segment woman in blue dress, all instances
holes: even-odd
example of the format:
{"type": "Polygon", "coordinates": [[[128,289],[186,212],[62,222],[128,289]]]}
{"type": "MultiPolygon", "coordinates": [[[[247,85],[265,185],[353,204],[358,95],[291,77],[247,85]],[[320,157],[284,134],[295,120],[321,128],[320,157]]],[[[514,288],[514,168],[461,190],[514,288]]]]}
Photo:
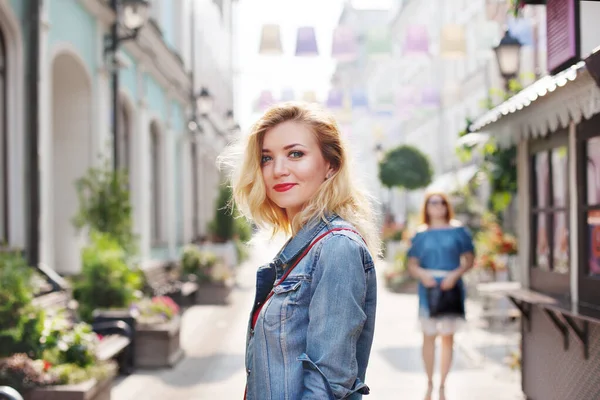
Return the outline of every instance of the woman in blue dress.
{"type": "Polygon", "coordinates": [[[426,287],[440,286],[442,290],[448,290],[457,285],[461,289],[464,307],[465,291],[461,276],[473,266],[474,254],[474,248],[470,232],[458,222],[453,219],[453,210],[447,196],[443,193],[435,192],[426,195],[421,214],[422,224],[413,239],[408,254],[408,266],[410,274],[419,280],[418,290],[419,298],[419,316],[424,336],[422,354],[428,379],[428,384],[426,400],[431,399],[433,388],[433,376],[435,352],[435,342],[437,335],[441,336],[441,375],[439,391],[439,400],[445,400],[444,389],[446,380],[452,363],[453,343],[454,334],[464,320],[464,316],[446,316],[431,318],[426,293],[426,287]]]}

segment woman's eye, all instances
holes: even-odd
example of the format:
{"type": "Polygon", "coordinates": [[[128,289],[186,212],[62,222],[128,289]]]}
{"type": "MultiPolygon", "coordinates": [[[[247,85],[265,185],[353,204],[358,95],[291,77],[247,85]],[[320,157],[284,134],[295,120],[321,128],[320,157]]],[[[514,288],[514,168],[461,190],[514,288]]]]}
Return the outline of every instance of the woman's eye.
{"type": "Polygon", "coordinates": [[[293,158],[299,158],[303,156],[304,154],[303,152],[299,151],[293,151],[289,153],[289,156],[293,158]]]}
{"type": "Polygon", "coordinates": [[[271,158],[270,156],[262,156],[261,160],[261,164],[264,164],[272,159],[271,158]]]}

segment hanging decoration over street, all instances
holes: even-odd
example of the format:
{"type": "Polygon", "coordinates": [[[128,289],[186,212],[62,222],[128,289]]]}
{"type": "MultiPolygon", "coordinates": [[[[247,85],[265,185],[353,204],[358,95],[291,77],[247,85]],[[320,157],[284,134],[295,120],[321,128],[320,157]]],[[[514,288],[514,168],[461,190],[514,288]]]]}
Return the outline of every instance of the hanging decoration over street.
{"type": "Polygon", "coordinates": [[[362,89],[354,89],[352,90],[351,99],[351,106],[353,110],[366,109],[368,109],[369,105],[368,97],[366,92],[362,89]]]}
{"type": "Polygon", "coordinates": [[[254,111],[257,112],[262,112],[269,108],[271,106],[276,103],[276,102],[271,91],[269,90],[265,90],[260,93],[260,94],[256,103],[254,111]]]}
{"type": "Polygon", "coordinates": [[[283,51],[281,41],[280,26],[276,24],[266,24],[262,27],[260,45],[259,50],[259,54],[264,55],[279,55],[283,54],[283,51]]]}
{"type": "Polygon", "coordinates": [[[318,101],[317,96],[315,91],[307,91],[303,93],[302,99],[303,101],[311,103],[318,103],[318,101]]]}
{"type": "Polygon", "coordinates": [[[419,95],[418,91],[414,87],[408,86],[404,86],[401,90],[396,93],[395,98],[395,114],[398,119],[404,121],[410,119],[414,114],[419,101],[418,97],[419,95]]]}
{"type": "Polygon", "coordinates": [[[390,56],[392,51],[392,47],[391,34],[389,29],[387,26],[370,29],[367,33],[366,45],[367,53],[370,57],[383,57],[390,56]]]}
{"type": "Polygon", "coordinates": [[[289,88],[286,88],[282,90],[281,95],[281,102],[284,102],[293,101],[296,99],[295,95],[294,90],[289,88]]]}
{"type": "Polygon", "coordinates": [[[425,87],[421,90],[420,103],[421,106],[427,108],[435,108],[439,107],[441,103],[441,99],[440,92],[437,87],[430,85],[425,87]]]}
{"type": "Polygon", "coordinates": [[[448,24],[443,26],[441,31],[440,46],[440,54],[442,57],[451,59],[462,58],[466,57],[466,38],[464,26],[457,24],[448,24]]]}
{"type": "Polygon", "coordinates": [[[297,32],[296,49],[295,55],[299,57],[313,57],[319,55],[315,31],[314,27],[308,26],[303,27],[299,27],[297,32]]]}
{"type": "Polygon", "coordinates": [[[344,105],[344,92],[338,89],[331,89],[329,92],[326,102],[326,107],[333,110],[336,109],[342,109],[344,105]]]}
{"type": "Polygon", "coordinates": [[[347,62],[355,60],[358,54],[358,46],[355,33],[351,27],[345,26],[337,26],[333,32],[331,56],[339,62],[347,62]]]}
{"type": "Polygon", "coordinates": [[[409,25],[407,27],[403,45],[403,53],[406,55],[414,55],[423,54],[425,55],[429,53],[429,36],[427,26],[423,25],[409,25]]]}

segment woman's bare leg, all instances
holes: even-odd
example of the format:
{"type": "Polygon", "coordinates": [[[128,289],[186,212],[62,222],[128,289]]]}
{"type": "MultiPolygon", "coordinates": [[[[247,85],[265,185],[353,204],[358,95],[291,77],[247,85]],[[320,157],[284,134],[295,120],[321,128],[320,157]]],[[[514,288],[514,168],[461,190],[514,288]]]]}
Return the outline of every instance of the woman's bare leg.
{"type": "Polygon", "coordinates": [[[441,370],[440,393],[440,400],[445,400],[444,391],[445,383],[452,364],[453,354],[453,333],[448,335],[443,335],[441,338],[441,370]]]}
{"type": "Polygon", "coordinates": [[[424,334],[423,341],[422,355],[423,359],[428,380],[428,386],[427,393],[425,397],[425,400],[431,399],[432,392],[433,388],[433,374],[434,370],[435,350],[435,345],[436,335],[428,335],[424,334]]]}

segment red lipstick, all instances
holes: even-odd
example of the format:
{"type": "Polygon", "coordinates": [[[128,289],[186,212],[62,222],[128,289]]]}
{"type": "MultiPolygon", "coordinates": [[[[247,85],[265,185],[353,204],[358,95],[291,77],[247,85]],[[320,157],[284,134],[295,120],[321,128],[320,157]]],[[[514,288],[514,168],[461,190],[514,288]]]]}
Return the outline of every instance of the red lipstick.
{"type": "Polygon", "coordinates": [[[289,190],[297,184],[293,183],[281,183],[283,184],[278,184],[273,187],[274,190],[278,192],[285,192],[289,190]]]}

